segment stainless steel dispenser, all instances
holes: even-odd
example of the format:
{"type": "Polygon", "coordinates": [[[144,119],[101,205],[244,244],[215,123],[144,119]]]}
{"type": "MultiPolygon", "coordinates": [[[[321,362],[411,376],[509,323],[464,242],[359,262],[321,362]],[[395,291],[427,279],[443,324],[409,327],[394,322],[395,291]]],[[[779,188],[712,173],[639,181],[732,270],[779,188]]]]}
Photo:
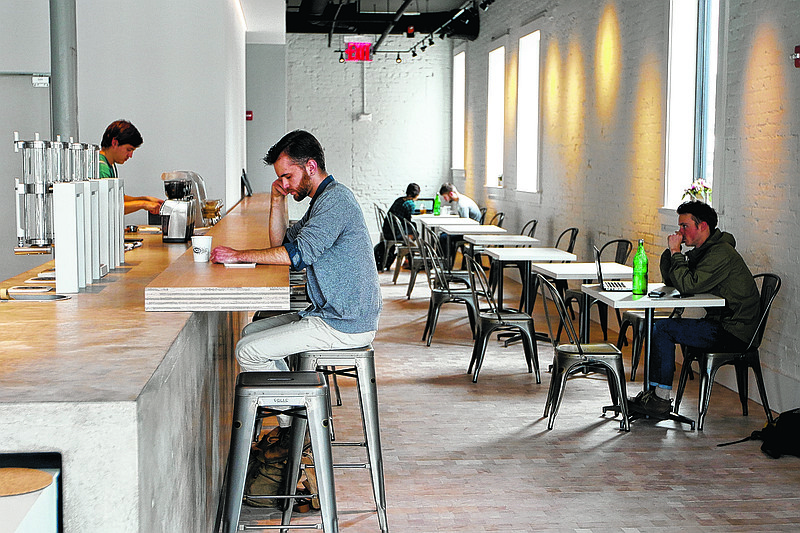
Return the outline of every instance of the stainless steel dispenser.
{"type": "Polygon", "coordinates": [[[164,180],[165,193],[168,199],[162,204],[160,212],[162,223],[162,242],[186,242],[190,240],[194,231],[195,221],[195,199],[192,193],[192,181],[187,179],[164,180]]]}
{"type": "Polygon", "coordinates": [[[16,217],[18,245],[15,249],[15,253],[22,254],[51,253],[53,241],[52,210],[52,195],[51,142],[40,140],[37,133],[34,141],[20,141],[18,135],[15,131],[14,140],[15,151],[22,151],[22,178],[15,178],[16,203],[16,217]]]}

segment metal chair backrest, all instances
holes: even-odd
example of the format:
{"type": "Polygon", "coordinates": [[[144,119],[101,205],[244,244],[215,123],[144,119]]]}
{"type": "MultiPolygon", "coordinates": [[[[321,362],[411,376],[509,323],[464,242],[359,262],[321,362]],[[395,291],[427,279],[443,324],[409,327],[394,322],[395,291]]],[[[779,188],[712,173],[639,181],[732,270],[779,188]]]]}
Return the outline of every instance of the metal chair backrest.
{"type": "Polygon", "coordinates": [[[502,227],[504,222],[505,216],[506,215],[502,212],[497,212],[492,218],[489,223],[489,225],[497,225],[498,227],[502,227]]]}
{"type": "Polygon", "coordinates": [[[420,249],[422,254],[423,262],[429,284],[431,290],[443,290],[449,292],[449,283],[445,271],[442,256],[438,254],[433,246],[428,242],[424,240],[420,242],[420,249]]]}
{"type": "Polygon", "coordinates": [[[431,245],[438,256],[441,258],[445,257],[444,251],[443,251],[439,237],[431,228],[427,226],[423,226],[423,234],[424,232],[423,240],[431,245]]]}
{"type": "Polygon", "coordinates": [[[494,314],[497,320],[502,320],[498,307],[492,295],[489,284],[482,266],[471,256],[467,255],[465,257],[469,274],[471,288],[475,305],[482,311],[494,314]],[[488,307],[481,309],[480,303],[482,300],[486,301],[488,307]]]}
{"type": "Polygon", "coordinates": [[[761,315],[758,327],[745,352],[756,349],[760,346],[766,326],[767,321],[772,304],[781,286],[781,279],[778,275],[771,273],[761,273],[753,276],[754,280],[761,279],[760,302],[761,315]]]}
{"type": "Polygon", "coordinates": [[[570,253],[573,253],[577,236],[579,231],[577,227],[573,227],[565,230],[560,234],[554,247],[559,249],[562,241],[565,237],[569,240],[564,250],[570,253]]]}
{"type": "Polygon", "coordinates": [[[480,224],[484,224],[487,211],[487,208],[485,207],[481,208],[479,208],[481,215],[479,222],[480,224]]]}
{"type": "Polygon", "coordinates": [[[520,235],[527,236],[533,238],[537,229],[538,221],[537,219],[532,219],[525,224],[520,232],[520,235]]]}
{"type": "Polygon", "coordinates": [[[540,274],[537,274],[537,280],[542,292],[542,300],[550,338],[555,349],[559,344],[551,324],[548,301],[548,297],[545,291],[549,292],[550,298],[553,302],[557,311],[561,323],[568,336],[569,343],[576,346],[579,354],[583,357],[583,351],[577,334],[576,333],[565,304],[557,288],[546,278],[540,274]]]}
{"type": "Polygon", "coordinates": [[[616,245],[615,257],[614,262],[625,265],[632,251],[633,245],[631,241],[626,239],[615,239],[604,244],[600,249],[600,256],[602,257],[603,253],[606,249],[616,245]]]}
{"type": "Polygon", "coordinates": [[[399,218],[394,213],[388,212],[387,217],[391,225],[393,235],[397,238],[398,234],[406,247],[414,247],[413,243],[410,243],[409,234],[413,225],[413,224],[399,218]]]}

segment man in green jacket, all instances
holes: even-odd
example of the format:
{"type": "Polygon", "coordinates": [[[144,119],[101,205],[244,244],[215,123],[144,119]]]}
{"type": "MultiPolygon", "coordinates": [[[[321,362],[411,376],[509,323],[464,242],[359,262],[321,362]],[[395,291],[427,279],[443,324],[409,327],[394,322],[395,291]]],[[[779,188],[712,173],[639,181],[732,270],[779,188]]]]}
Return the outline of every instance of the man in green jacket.
{"type": "Polygon", "coordinates": [[[682,204],[677,208],[679,230],[668,237],[668,249],[661,255],[660,268],[664,284],[674,287],[683,294],[709,293],[726,299],[725,307],[707,308],[703,319],[673,318],[655,321],[651,339],[650,374],[650,389],[638,395],[633,402],[649,414],[664,416],[671,411],[670,393],[675,370],[675,344],[679,343],[700,349],[728,352],[742,350],[746,348],[757,328],[760,314],[760,296],[752,275],[740,254],[735,249],[735,238],[729,233],[717,229],[717,214],[712,207],[702,202],[693,201],[682,204]],[[682,245],[694,248],[682,254],[682,245]]]}

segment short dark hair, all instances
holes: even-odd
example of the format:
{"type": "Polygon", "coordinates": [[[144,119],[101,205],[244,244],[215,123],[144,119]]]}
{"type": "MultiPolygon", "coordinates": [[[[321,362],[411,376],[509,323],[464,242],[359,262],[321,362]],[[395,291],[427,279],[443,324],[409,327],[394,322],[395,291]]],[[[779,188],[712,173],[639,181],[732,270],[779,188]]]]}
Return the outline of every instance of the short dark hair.
{"type": "Polygon", "coordinates": [[[712,231],[716,229],[718,221],[718,216],[715,210],[709,205],[704,202],[698,201],[687,201],[678,206],[677,211],[678,215],[685,214],[689,214],[696,223],[706,222],[708,225],[710,230],[712,231]]]}
{"type": "Polygon", "coordinates": [[[406,191],[406,196],[409,197],[413,198],[417,197],[420,193],[420,186],[417,184],[412,182],[408,184],[406,191]]]}
{"type": "Polygon", "coordinates": [[[106,129],[102,137],[101,144],[101,148],[109,148],[112,144],[112,140],[116,139],[119,145],[129,144],[137,149],[143,142],[142,136],[136,127],[130,122],[126,120],[118,120],[111,123],[106,129]]]}
{"type": "Polygon", "coordinates": [[[453,192],[456,191],[456,187],[451,183],[445,183],[440,187],[439,194],[442,195],[448,194],[453,192]]]}
{"type": "Polygon", "coordinates": [[[281,155],[285,153],[296,165],[303,165],[312,159],[316,161],[318,169],[326,173],[324,152],[322,147],[318,140],[309,132],[302,130],[296,130],[287,134],[271,147],[266,155],[263,159],[267,165],[273,165],[281,155]]]}

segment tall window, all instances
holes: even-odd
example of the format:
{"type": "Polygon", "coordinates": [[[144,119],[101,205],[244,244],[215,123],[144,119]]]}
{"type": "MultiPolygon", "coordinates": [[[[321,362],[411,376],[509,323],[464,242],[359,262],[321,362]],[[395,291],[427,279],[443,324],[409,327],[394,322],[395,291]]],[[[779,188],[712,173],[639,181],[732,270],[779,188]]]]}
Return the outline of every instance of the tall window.
{"type": "Polygon", "coordinates": [[[486,141],[486,185],[490,187],[497,187],[502,186],[504,135],[505,72],[505,47],[501,46],[489,52],[488,83],[487,120],[486,141]]]}
{"type": "Polygon", "coordinates": [[[719,0],[670,0],[669,63],[666,162],[665,207],[675,207],[680,203],[683,192],[697,179],[704,179],[710,187],[713,179],[714,155],[719,13],[719,0]]]}
{"type": "Polygon", "coordinates": [[[539,171],[538,167],[539,151],[539,129],[540,31],[536,30],[519,39],[519,52],[517,110],[517,189],[521,191],[535,192],[539,191],[539,171]]]}
{"type": "Polygon", "coordinates": [[[465,107],[466,87],[465,52],[463,51],[456,54],[453,59],[452,132],[452,145],[451,168],[456,169],[465,169],[465,107]]]}

